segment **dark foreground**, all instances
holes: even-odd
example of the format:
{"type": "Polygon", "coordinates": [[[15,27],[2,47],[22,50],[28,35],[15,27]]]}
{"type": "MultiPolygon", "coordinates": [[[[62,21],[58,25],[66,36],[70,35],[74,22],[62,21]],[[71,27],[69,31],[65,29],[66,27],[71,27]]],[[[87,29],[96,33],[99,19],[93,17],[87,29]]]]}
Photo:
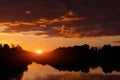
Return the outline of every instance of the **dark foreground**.
{"type": "Polygon", "coordinates": [[[36,55],[33,53],[28,52],[22,49],[21,46],[12,46],[10,49],[9,45],[5,44],[4,45],[0,45],[0,79],[3,80],[9,80],[13,78],[18,78],[18,80],[20,80],[21,77],[22,79],[23,72],[27,70],[27,66],[33,62],[33,61],[42,64],[48,64],[60,70],[64,70],[75,71],[81,70],[83,72],[89,72],[89,69],[90,67],[95,68],[99,66],[102,68],[105,73],[112,72],[113,70],[118,71],[120,71],[120,46],[115,46],[105,45],[100,49],[95,48],[97,47],[91,48],[90,49],[89,45],[85,45],[79,46],[68,47],[58,48],[53,51],[52,52],[41,55],[36,55]]]}

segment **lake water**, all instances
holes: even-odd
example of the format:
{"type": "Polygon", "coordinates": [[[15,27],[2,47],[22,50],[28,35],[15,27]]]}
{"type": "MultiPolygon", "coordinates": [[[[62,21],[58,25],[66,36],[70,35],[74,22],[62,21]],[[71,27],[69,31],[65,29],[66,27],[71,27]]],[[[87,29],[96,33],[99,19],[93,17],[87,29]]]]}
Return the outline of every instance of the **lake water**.
{"type": "Polygon", "coordinates": [[[74,72],[76,71],[60,71],[56,69],[49,65],[44,65],[38,64],[33,62],[32,64],[28,66],[28,71],[24,72],[22,79],[23,80],[120,80],[120,72],[113,71],[112,73],[107,73],[107,74],[103,72],[101,68],[99,67],[95,69],[90,69],[90,72],[88,73],[84,73],[80,71],[74,72]]]}

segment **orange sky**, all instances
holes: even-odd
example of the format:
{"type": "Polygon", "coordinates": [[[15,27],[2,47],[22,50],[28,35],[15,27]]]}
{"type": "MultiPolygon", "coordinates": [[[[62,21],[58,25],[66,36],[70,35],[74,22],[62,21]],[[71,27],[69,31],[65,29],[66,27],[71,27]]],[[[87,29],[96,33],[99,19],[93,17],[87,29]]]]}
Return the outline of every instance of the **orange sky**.
{"type": "Polygon", "coordinates": [[[45,38],[41,36],[31,35],[14,34],[3,33],[0,33],[0,39],[1,39],[0,43],[1,43],[5,44],[3,43],[13,44],[17,45],[17,44],[21,45],[24,49],[30,51],[34,51],[39,49],[45,51],[50,51],[61,46],[61,47],[72,46],[76,45],[89,44],[90,46],[94,46],[99,47],[105,44],[119,45],[120,44],[114,41],[116,41],[120,39],[120,36],[109,36],[105,37],[107,36],[99,37],[93,37],[89,38],[91,37],[79,38],[65,38],[59,37],[45,38]]]}
{"type": "Polygon", "coordinates": [[[18,45],[17,44],[21,45],[25,50],[27,50],[32,51],[40,49],[44,51],[50,51],[58,47],[63,46],[69,46],[78,45],[89,44],[90,46],[94,46],[99,47],[105,44],[120,45],[120,6],[119,1],[107,0],[101,1],[103,0],[50,0],[46,1],[44,0],[15,0],[9,1],[11,0],[0,0],[0,43],[5,43],[18,45]]]}

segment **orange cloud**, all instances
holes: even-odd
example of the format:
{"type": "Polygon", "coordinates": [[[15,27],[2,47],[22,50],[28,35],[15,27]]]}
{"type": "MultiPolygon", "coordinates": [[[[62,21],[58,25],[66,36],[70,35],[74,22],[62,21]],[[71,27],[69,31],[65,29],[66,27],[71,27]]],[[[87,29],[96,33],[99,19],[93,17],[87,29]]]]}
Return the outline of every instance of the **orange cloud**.
{"type": "Polygon", "coordinates": [[[0,22],[0,26],[5,26],[3,25],[10,26],[18,26],[22,25],[33,26],[36,24],[32,22],[0,22]]]}
{"type": "Polygon", "coordinates": [[[61,16],[62,17],[52,19],[48,20],[50,19],[41,18],[37,21],[36,22],[36,23],[41,24],[52,24],[56,23],[67,22],[79,20],[84,20],[86,18],[73,17],[61,16]]]}
{"type": "MultiPolygon", "coordinates": [[[[37,31],[41,31],[46,32],[45,34],[50,36],[53,37],[61,36],[62,37],[84,37],[89,36],[87,37],[100,36],[109,36],[120,35],[120,16],[119,18],[120,11],[119,4],[119,0],[115,1],[111,0],[103,0],[105,1],[99,0],[48,0],[47,2],[44,0],[32,0],[26,1],[22,0],[18,1],[14,0],[13,1],[5,0],[0,0],[0,26],[8,26],[8,28],[2,29],[1,32],[6,32],[11,34],[13,32],[22,32],[37,31]],[[66,27],[61,27],[63,25],[66,27]],[[12,5],[7,5],[7,4],[11,4],[12,5]]],[[[38,35],[38,32],[33,32],[33,33],[38,35]]]]}
{"type": "Polygon", "coordinates": [[[74,15],[76,14],[72,11],[69,11],[68,15],[74,15]]]}
{"type": "Polygon", "coordinates": [[[115,22],[111,24],[110,23],[108,24],[94,23],[91,21],[89,21],[89,18],[85,17],[80,17],[76,16],[76,14],[74,12],[70,11],[67,14],[67,15],[51,18],[40,18],[34,21],[18,21],[4,22],[0,22],[0,27],[1,25],[0,31],[4,33],[10,33],[8,34],[14,33],[18,33],[24,35],[47,35],[47,37],[63,37],[70,38],[75,37],[79,38],[86,37],[90,37],[105,36],[114,35],[118,35],[120,34],[119,31],[119,27],[118,28],[119,24],[120,23],[115,23],[115,22]],[[6,28],[2,26],[7,26],[7,28],[6,28]],[[112,26],[116,26],[115,28],[112,26]]]}

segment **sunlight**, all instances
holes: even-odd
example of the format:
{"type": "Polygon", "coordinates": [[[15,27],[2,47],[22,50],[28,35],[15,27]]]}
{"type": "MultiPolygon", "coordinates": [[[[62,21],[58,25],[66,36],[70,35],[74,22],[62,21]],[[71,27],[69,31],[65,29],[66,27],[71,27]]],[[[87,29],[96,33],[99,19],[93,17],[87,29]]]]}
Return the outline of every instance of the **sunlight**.
{"type": "Polygon", "coordinates": [[[43,54],[43,51],[41,50],[36,50],[35,53],[38,54],[43,54]]]}

